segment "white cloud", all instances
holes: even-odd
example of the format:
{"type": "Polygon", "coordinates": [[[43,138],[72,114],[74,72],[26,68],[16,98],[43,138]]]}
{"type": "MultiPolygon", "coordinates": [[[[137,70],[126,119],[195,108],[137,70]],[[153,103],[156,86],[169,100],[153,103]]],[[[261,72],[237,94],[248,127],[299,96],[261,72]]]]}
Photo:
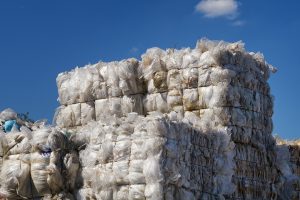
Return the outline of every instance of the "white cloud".
{"type": "Polygon", "coordinates": [[[136,47],[133,47],[130,49],[130,53],[136,53],[140,50],[136,47]]]}
{"type": "Polygon", "coordinates": [[[235,21],[231,24],[234,26],[243,26],[246,22],[242,20],[238,20],[236,21],[235,21]]]}
{"type": "Polygon", "coordinates": [[[203,13],[205,17],[212,18],[224,16],[228,17],[231,19],[233,19],[237,17],[238,3],[236,0],[201,0],[196,6],[196,11],[199,12],[203,13]]]}

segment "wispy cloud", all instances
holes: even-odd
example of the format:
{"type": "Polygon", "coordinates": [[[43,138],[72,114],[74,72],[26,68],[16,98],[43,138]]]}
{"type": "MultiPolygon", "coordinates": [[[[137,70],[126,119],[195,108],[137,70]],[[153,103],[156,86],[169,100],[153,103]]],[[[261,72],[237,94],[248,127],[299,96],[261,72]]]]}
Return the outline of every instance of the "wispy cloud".
{"type": "Polygon", "coordinates": [[[133,47],[130,49],[130,53],[136,53],[140,50],[136,47],[133,47]]]}
{"type": "Polygon", "coordinates": [[[234,19],[237,17],[238,13],[238,2],[235,0],[201,0],[196,6],[196,11],[201,13],[204,14],[205,17],[211,18],[222,17],[226,17],[230,19],[234,19]]]}
{"type": "Polygon", "coordinates": [[[231,23],[233,24],[231,25],[236,26],[241,26],[245,25],[246,22],[242,20],[237,20],[231,23]]]}

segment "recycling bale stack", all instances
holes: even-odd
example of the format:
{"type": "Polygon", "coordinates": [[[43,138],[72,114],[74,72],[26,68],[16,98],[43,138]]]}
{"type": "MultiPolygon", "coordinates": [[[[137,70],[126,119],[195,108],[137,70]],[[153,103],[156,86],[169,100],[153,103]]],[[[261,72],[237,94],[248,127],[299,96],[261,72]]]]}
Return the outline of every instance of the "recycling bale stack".
{"type": "Polygon", "coordinates": [[[112,62],[108,63],[100,62],[94,65],[86,66],[82,68],[77,68],[69,72],[58,74],[57,81],[59,96],[59,100],[62,106],[57,111],[55,119],[56,123],[59,127],[67,127],[67,128],[80,126],[86,124],[92,120],[99,120],[104,116],[109,114],[110,115],[123,116],[130,112],[136,112],[144,116],[142,100],[145,92],[143,85],[142,80],[138,75],[138,61],[135,59],[129,59],[118,62],[112,62]]]}
{"type": "Polygon", "coordinates": [[[142,55],[142,60],[128,59],[117,62],[102,62],[59,74],[57,80],[60,105],[53,120],[58,127],[48,127],[42,123],[22,124],[16,127],[15,115],[8,110],[0,114],[0,120],[4,119],[4,132],[0,132],[0,196],[9,199],[35,198],[52,199],[123,199],[242,199],[299,199],[299,152],[299,143],[276,141],[271,134],[272,130],[273,99],[267,82],[270,74],[277,70],[266,62],[261,54],[247,52],[241,42],[230,43],[202,39],[197,43],[196,48],[172,49],[151,48],[142,55]]]}
{"type": "Polygon", "coordinates": [[[275,141],[272,136],[272,127],[273,101],[267,81],[270,73],[274,68],[266,63],[261,53],[250,53],[245,50],[243,44],[239,42],[235,43],[215,42],[203,39],[198,42],[195,49],[185,48],[180,50],[172,49],[162,50],[158,48],[149,49],[143,56],[140,62],[134,59],[123,60],[119,62],[103,63],[76,69],[68,73],[60,74],[57,79],[59,94],[59,99],[62,105],[58,110],[56,120],[57,124],[62,127],[69,128],[79,127],[91,120],[100,120],[106,115],[125,116],[132,111],[145,116],[155,112],[165,113],[175,118],[191,124],[204,133],[222,132],[231,136],[231,140],[235,143],[236,155],[234,159],[237,167],[233,179],[237,189],[231,198],[243,199],[241,198],[251,199],[260,197],[271,198],[275,195],[273,190],[277,175],[275,164],[275,141]]]}
{"type": "Polygon", "coordinates": [[[229,125],[238,125],[251,128],[253,121],[255,127],[260,130],[264,129],[268,132],[273,129],[271,121],[273,102],[267,81],[270,71],[275,69],[265,62],[263,56],[258,53],[249,53],[245,51],[243,44],[239,42],[235,43],[215,42],[207,40],[200,40],[195,49],[185,48],[180,50],[172,49],[162,50],[158,48],[152,48],[142,55],[142,60],[130,59],[110,63],[101,62],[59,74],[57,80],[59,99],[61,105],[57,110],[55,121],[59,127],[71,128],[83,125],[92,120],[99,120],[106,115],[125,116],[132,111],[145,116],[153,112],[169,113],[174,110],[179,118],[194,115],[202,118],[202,127],[208,126],[215,128],[222,124],[225,119],[215,119],[211,124],[211,116],[218,116],[221,112],[225,118],[231,112],[236,119],[241,115],[245,117],[229,125]]]}
{"type": "Polygon", "coordinates": [[[0,113],[0,120],[16,120],[19,128],[13,128],[4,132],[0,129],[0,148],[2,165],[0,167],[0,198],[12,200],[19,199],[73,199],[71,192],[75,187],[75,183],[68,176],[76,177],[79,166],[79,162],[77,154],[70,151],[68,139],[65,135],[53,127],[48,126],[42,121],[38,121],[34,123],[20,119],[15,112],[10,109],[6,109],[0,113]],[[77,157],[77,163],[75,162],[77,157]]]}
{"type": "Polygon", "coordinates": [[[270,199],[275,198],[276,194],[274,188],[277,180],[278,174],[275,164],[275,141],[272,136],[272,113],[273,104],[267,81],[270,72],[270,68],[261,55],[244,52],[243,47],[239,45],[228,46],[223,47],[218,45],[212,48],[207,45],[199,43],[199,47],[211,49],[202,55],[206,54],[206,60],[211,60],[215,57],[215,63],[211,62],[206,62],[207,66],[199,69],[199,79],[200,119],[203,128],[221,129],[228,133],[235,144],[236,155],[234,159],[236,164],[236,169],[232,180],[237,187],[237,189],[233,195],[227,198],[242,199],[270,199]]]}
{"type": "Polygon", "coordinates": [[[283,199],[288,199],[295,200],[300,198],[300,141],[298,140],[291,141],[283,140],[279,138],[276,138],[277,145],[276,148],[277,166],[280,171],[281,175],[281,188],[280,188],[278,193],[280,198],[283,199]]]}
{"type": "Polygon", "coordinates": [[[234,162],[236,166],[232,181],[237,189],[231,194],[227,194],[223,197],[230,199],[274,199],[277,194],[276,189],[280,173],[276,166],[276,154],[275,141],[271,134],[273,127],[272,121],[273,107],[273,101],[267,81],[271,72],[276,71],[274,67],[268,64],[260,53],[248,53],[241,42],[234,43],[218,42],[202,39],[197,43],[196,48],[172,49],[163,50],[158,48],[152,48],[142,55],[142,60],[129,59],[118,62],[100,63],[60,74],[57,79],[61,107],[57,111],[55,119],[57,125],[63,128],[77,130],[92,120],[103,121],[106,116],[125,117],[131,112],[135,112],[142,116],[148,116],[154,113],[164,113],[166,117],[177,120],[190,125],[197,130],[208,135],[216,132],[228,135],[235,144],[235,153],[234,162]]]}
{"type": "Polygon", "coordinates": [[[165,117],[159,116],[139,116],[135,113],[130,113],[129,117],[115,118],[109,116],[101,121],[97,122],[91,122],[79,129],[72,139],[78,148],[80,161],[82,167],[80,176],[82,176],[81,187],[78,191],[76,197],[78,199],[100,199],[104,200],[115,199],[147,199],[151,200],[166,199],[222,199],[224,194],[230,194],[235,190],[235,186],[231,183],[231,179],[233,172],[234,164],[232,159],[234,155],[234,146],[228,135],[221,133],[215,133],[205,134],[194,128],[190,125],[177,121],[171,121],[165,117]],[[85,148],[79,148],[85,145],[85,148]]]}
{"type": "Polygon", "coordinates": [[[272,128],[273,101],[267,81],[270,73],[274,68],[265,62],[262,55],[246,52],[241,43],[228,44],[220,42],[204,41],[199,42],[195,49],[171,50],[164,51],[156,48],[148,50],[142,57],[142,68],[149,94],[145,97],[144,106],[146,112],[156,111],[165,112],[175,111],[184,118],[192,118],[191,122],[197,125],[201,130],[221,130],[227,133],[235,143],[236,157],[235,155],[236,169],[233,180],[237,187],[235,193],[227,198],[248,199],[273,199],[276,195],[274,188],[277,181],[278,174],[275,164],[275,141],[271,134],[272,128]]]}
{"type": "Polygon", "coordinates": [[[275,163],[275,142],[272,136],[272,126],[273,102],[267,81],[270,73],[274,68],[266,63],[261,54],[248,53],[244,49],[243,44],[237,43],[232,44],[202,40],[197,45],[195,49],[170,50],[164,51],[156,48],[148,50],[142,57],[141,67],[148,92],[144,101],[144,108],[147,113],[154,111],[167,112],[175,111],[179,117],[186,119],[204,132],[210,133],[211,130],[223,132],[231,136],[231,140],[235,143],[235,159],[236,169],[232,181],[238,187],[233,194],[225,197],[232,199],[272,199],[277,194],[274,190],[278,175],[275,163]]]}
{"type": "Polygon", "coordinates": [[[292,199],[300,199],[300,141],[297,141],[289,146],[291,161],[290,159],[291,164],[291,168],[293,173],[294,174],[296,178],[297,177],[293,185],[295,191],[294,191],[292,195],[292,199]]]}

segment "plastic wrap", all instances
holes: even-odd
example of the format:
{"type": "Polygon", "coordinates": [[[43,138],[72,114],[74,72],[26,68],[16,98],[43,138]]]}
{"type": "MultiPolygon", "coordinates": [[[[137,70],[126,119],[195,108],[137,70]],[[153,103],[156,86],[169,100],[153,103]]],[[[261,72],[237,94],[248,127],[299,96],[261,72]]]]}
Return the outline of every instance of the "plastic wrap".
{"type": "Polygon", "coordinates": [[[30,160],[31,167],[30,172],[33,183],[37,191],[40,195],[51,194],[51,193],[47,180],[49,172],[48,173],[47,166],[49,165],[50,161],[50,156],[44,156],[38,152],[34,152],[36,153],[31,153],[31,162],[30,160]]]}
{"type": "Polygon", "coordinates": [[[120,161],[118,162],[114,162],[112,167],[114,175],[116,179],[116,184],[128,184],[129,182],[128,176],[129,174],[129,161],[120,161]]]}
{"type": "Polygon", "coordinates": [[[163,71],[159,71],[153,74],[153,78],[147,81],[147,89],[148,93],[166,92],[168,90],[167,77],[167,72],[163,71]]]}
{"type": "Polygon", "coordinates": [[[143,96],[141,95],[132,95],[130,96],[124,96],[122,100],[122,103],[121,107],[123,115],[127,115],[128,113],[135,112],[139,114],[140,115],[144,115],[143,98],[143,96]]]}
{"type": "Polygon", "coordinates": [[[1,171],[0,176],[1,184],[0,193],[5,197],[11,199],[15,199],[24,197],[28,197],[32,195],[32,192],[30,186],[30,165],[27,159],[22,160],[24,161],[18,159],[14,160],[15,159],[9,159],[4,162],[2,168],[1,166],[1,171]]]}
{"type": "Polygon", "coordinates": [[[116,142],[114,146],[113,154],[114,158],[114,161],[119,161],[128,160],[130,155],[131,147],[131,143],[130,139],[126,139],[128,140],[118,141],[116,142]]]}
{"type": "Polygon", "coordinates": [[[116,189],[116,191],[114,193],[113,199],[123,200],[127,200],[129,195],[129,186],[118,186],[116,189]]]}
{"type": "MultiPolygon", "coordinates": [[[[53,128],[36,125],[32,126],[32,138],[29,130],[13,131],[6,136],[0,135],[1,140],[0,153],[11,151],[6,155],[19,160],[21,152],[31,153],[31,167],[30,171],[37,193],[45,198],[66,198],[64,193],[73,192],[77,199],[232,199],[273,199],[277,194],[288,195],[286,199],[292,199],[294,179],[290,179],[297,169],[297,162],[286,156],[288,152],[280,150],[275,154],[275,145],[271,135],[273,126],[271,118],[272,114],[273,100],[267,80],[271,71],[276,70],[265,61],[262,54],[246,52],[242,42],[231,43],[201,39],[193,50],[189,48],[163,50],[158,48],[149,49],[142,57],[142,61],[131,59],[107,63],[101,62],[61,74],[57,78],[60,106],[55,117],[56,124],[65,131],[66,135],[72,134],[69,142],[66,136],[53,128]],[[281,156],[285,159],[279,162],[275,158],[281,156]]],[[[1,112],[0,117],[7,119],[14,118],[11,114],[1,112]]]]}
{"type": "Polygon", "coordinates": [[[167,98],[167,93],[157,93],[155,94],[151,94],[146,96],[144,100],[144,107],[147,112],[156,111],[163,112],[161,113],[166,113],[168,111],[167,98]]]}
{"type": "Polygon", "coordinates": [[[90,167],[95,166],[98,161],[97,162],[99,147],[98,145],[88,145],[85,149],[79,152],[79,156],[80,162],[82,167],[90,167]]]}
{"type": "Polygon", "coordinates": [[[7,120],[12,120],[17,118],[17,113],[13,110],[9,108],[8,108],[4,110],[0,113],[0,120],[6,121],[7,120]]]}
{"type": "Polygon", "coordinates": [[[0,130],[0,156],[3,157],[6,153],[8,150],[8,142],[5,136],[5,133],[0,130]]]}
{"type": "Polygon", "coordinates": [[[186,68],[182,70],[182,88],[197,88],[198,86],[198,70],[199,72],[198,68],[186,68]]]}
{"type": "Polygon", "coordinates": [[[186,89],[184,90],[183,91],[183,102],[184,110],[186,111],[199,110],[199,97],[198,90],[196,89],[186,89]]]}
{"type": "Polygon", "coordinates": [[[96,118],[97,120],[102,119],[106,117],[109,112],[110,115],[114,115],[118,117],[126,116],[131,112],[136,112],[139,114],[143,114],[144,112],[142,97],[141,95],[133,95],[131,96],[125,96],[122,98],[117,97],[106,99],[101,100],[97,100],[95,104],[96,110],[96,118]]]}
{"type": "Polygon", "coordinates": [[[167,80],[168,89],[170,90],[173,89],[181,89],[182,85],[182,76],[181,71],[177,69],[173,69],[168,71],[167,80]]]}
{"type": "Polygon", "coordinates": [[[59,100],[61,104],[71,104],[84,102],[88,102],[92,100],[93,100],[92,87],[93,89],[93,74],[90,70],[91,66],[87,66],[83,68],[75,68],[72,72],[68,73],[62,73],[58,75],[57,79],[57,83],[59,95],[59,100]],[[79,84],[76,83],[81,83],[79,84]]]}
{"type": "Polygon", "coordinates": [[[145,185],[141,184],[137,185],[130,185],[129,188],[128,199],[133,200],[146,200],[144,193],[145,189],[145,185]]]}
{"type": "Polygon", "coordinates": [[[57,112],[56,117],[54,120],[56,125],[60,127],[72,127],[81,125],[81,104],[72,104],[74,105],[62,106],[61,106],[57,112]]]}
{"type": "Polygon", "coordinates": [[[52,131],[53,130],[49,127],[44,127],[40,129],[38,129],[34,131],[33,132],[31,143],[34,149],[37,150],[42,150],[45,145],[46,145],[48,138],[52,131]]]}
{"type": "Polygon", "coordinates": [[[118,97],[122,95],[122,91],[120,87],[119,86],[120,76],[119,78],[117,63],[115,62],[111,62],[113,63],[109,63],[107,67],[107,78],[105,78],[108,88],[108,96],[111,97],[118,97]]]}
{"type": "Polygon", "coordinates": [[[144,160],[132,160],[130,161],[129,170],[129,174],[128,176],[130,184],[145,184],[145,178],[143,172],[143,164],[144,160]]]}
{"type": "Polygon", "coordinates": [[[179,106],[181,106],[183,104],[182,99],[182,94],[181,90],[174,89],[170,91],[169,90],[167,97],[167,101],[169,110],[174,110],[174,107],[179,106]]]}
{"type": "Polygon", "coordinates": [[[143,168],[143,173],[145,177],[147,185],[149,182],[149,184],[158,183],[163,181],[163,176],[161,173],[162,169],[161,171],[160,160],[160,155],[156,155],[158,156],[153,156],[149,157],[144,161],[143,168]]]}
{"type": "Polygon", "coordinates": [[[118,70],[120,77],[119,87],[121,88],[123,96],[124,95],[130,95],[142,93],[144,92],[144,90],[141,79],[140,78],[138,75],[138,66],[139,64],[137,60],[133,59],[127,59],[129,60],[124,60],[120,62],[118,70]]]}
{"type": "MultiPolygon", "coordinates": [[[[56,194],[63,190],[65,185],[60,169],[53,163],[51,163],[48,167],[47,165],[46,171],[48,175],[47,176],[47,184],[51,193],[52,194],[56,194]]],[[[38,185],[38,188],[42,189],[43,186],[41,185],[38,185]]],[[[35,181],[35,185],[36,184],[39,182],[35,181]]],[[[46,188],[46,184],[44,187],[46,188]]],[[[53,153],[54,152],[50,153],[53,154],[53,153]]],[[[42,182],[40,183],[42,184],[42,182]]]]}
{"type": "Polygon", "coordinates": [[[81,120],[80,124],[84,125],[85,124],[86,124],[91,121],[96,119],[95,111],[95,107],[94,102],[89,102],[87,103],[82,103],[80,109],[81,114],[80,118],[81,120]]]}
{"type": "Polygon", "coordinates": [[[15,134],[11,133],[13,134],[8,136],[15,136],[12,138],[7,138],[9,143],[8,144],[8,148],[6,154],[7,155],[14,155],[24,153],[29,153],[32,147],[30,141],[30,139],[26,134],[22,133],[17,133],[15,134]]]}
{"type": "Polygon", "coordinates": [[[176,50],[178,49],[167,49],[166,53],[168,54],[163,58],[163,59],[166,65],[166,67],[168,70],[175,69],[180,69],[182,68],[183,56],[184,52],[182,51],[186,51],[186,53],[191,49],[176,50]]]}
{"type": "Polygon", "coordinates": [[[73,152],[66,154],[63,161],[66,169],[66,178],[67,182],[66,184],[67,188],[69,191],[73,191],[75,189],[75,185],[79,168],[80,166],[79,159],[77,154],[74,150],[73,152]]]}
{"type": "Polygon", "coordinates": [[[152,184],[147,184],[145,188],[145,196],[147,200],[149,199],[150,200],[162,200],[163,198],[163,188],[161,184],[159,183],[150,183],[152,184]]]}
{"type": "Polygon", "coordinates": [[[161,57],[163,57],[165,53],[164,51],[158,48],[150,48],[152,49],[148,49],[146,53],[142,55],[142,67],[141,65],[143,76],[146,80],[150,80],[156,72],[165,70],[165,65],[163,61],[162,62],[161,57]]]}

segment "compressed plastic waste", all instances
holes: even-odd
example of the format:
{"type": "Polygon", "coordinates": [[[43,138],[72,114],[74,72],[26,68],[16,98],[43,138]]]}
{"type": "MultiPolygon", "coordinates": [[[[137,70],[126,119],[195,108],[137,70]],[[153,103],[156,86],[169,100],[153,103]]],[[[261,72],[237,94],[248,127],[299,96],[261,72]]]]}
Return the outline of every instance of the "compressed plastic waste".
{"type": "MultiPolygon", "coordinates": [[[[191,164],[196,166],[201,165],[201,159],[196,163],[191,161],[189,155],[197,152],[196,147],[191,142],[197,138],[205,138],[211,142],[214,140],[219,142],[214,142],[215,147],[207,146],[219,161],[216,166],[221,173],[220,176],[216,176],[216,180],[220,180],[218,193],[230,193],[234,190],[234,186],[229,186],[227,181],[231,179],[233,172],[234,165],[232,161],[232,157],[234,147],[226,135],[216,133],[212,133],[207,135],[195,130],[193,132],[191,127],[180,122],[172,122],[161,116],[153,117],[155,116],[142,117],[137,115],[133,118],[126,117],[116,118],[109,116],[104,120],[97,122],[91,122],[79,129],[72,139],[73,143],[78,147],[82,146],[82,140],[88,145],[82,150],[79,149],[79,160],[82,167],[81,173],[82,179],[82,189],[77,190],[81,197],[96,196],[107,199],[111,198],[115,199],[120,195],[127,195],[141,199],[162,199],[167,188],[175,186],[179,190],[189,186],[194,179],[190,179],[191,169],[185,167],[191,164]],[[120,185],[125,188],[121,190],[120,185]]],[[[201,187],[201,184],[194,182],[195,187],[201,187]]],[[[194,197],[194,193],[189,191],[190,195],[194,197]]],[[[203,143],[203,148],[207,145],[203,143]]]]}
{"type": "Polygon", "coordinates": [[[19,125],[17,124],[16,120],[7,120],[9,121],[5,121],[4,126],[4,131],[7,133],[13,130],[18,129],[19,129],[19,125]]]}
{"type": "Polygon", "coordinates": [[[76,160],[76,155],[71,154],[73,151],[68,139],[64,134],[54,127],[46,125],[44,121],[38,121],[34,123],[26,118],[15,115],[17,116],[15,120],[7,120],[4,126],[6,132],[0,132],[0,155],[1,159],[0,166],[0,194],[1,198],[10,199],[35,199],[43,197],[45,199],[49,198],[52,199],[58,198],[57,196],[64,196],[73,199],[71,192],[75,187],[75,183],[74,178],[76,178],[79,164],[76,160]],[[14,127],[18,120],[23,125],[18,129],[14,127]],[[69,160],[74,163],[74,167],[69,165],[71,165],[69,160]]]}
{"type": "Polygon", "coordinates": [[[2,121],[13,120],[17,118],[17,113],[13,110],[9,108],[8,108],[4,110],[0,113],[0,118],[2,121]]]}
{"type": "MultiPolygon", "coordinates": [[[[91,127],[74,138],[82,141],[77,144],[82,149],[78,155],[83,166],[83,187],[76,192],[81,198],[118,198],[125,195],[142,199],[182,199],[186,196],[190,199],[213,199],[217,198],[238,199],[275,199],[282,189],[281,182],[272,177],[282,177],[281,171],[276,168],[275,149],[275,141],[271,134],[273,127],[271,117],[273,113],[273,98],[270,94],[270,88],[267,81],[271,72],[276,72],[275,68],[267,63],[261,53],[246,52],[243,42],[231,43],[202,39],[197,42],[196,48],[170,49],[164,50],[157,48],[148,49],[142,56],[142,60],[133,62],[129,59],[125,61],[105,63],[101,62],[88,68],[98,69],[101,85],[101,95],[88,102],[95,105],[94,109],[84,109],[76,114],[72,109],[79,104],[88,103],[76,100],[76,96],[88,94],[88,92],[81,93],[77,90],[68,90],[68,87],[61,88],[58,80],[60,95],[62,107],[68,114],[56,117],[57,124],[62,128],[72,129],[78,133],[81,127],[91,127]],[[227,135],[235,145],[227,160],[222,159],[225,155],[219,151],[215,159],[210,158],[209,151],[203,150],[193,147],[192,154],[187,154],[184,159],[176,157],[183,151],[190,152],[184,149],[185,140],[168,141],[168,137],[175,139],[178,133],[182,133],[179,128],[168,125],[167,142],[161,142],[156,138],[158,133],[166,133],[160,129],[152,131],[153,135],[147,133],[144,127],[133,133],[138,139],[128,138],[130,134],[115,135],[114,127],[103,125],[103,129],[95,124],[86,125],[92,120],[114,123],[115,119],[134,116],[129,112],[136,112],[140,115],[155,117],[164,117],[172,121],[178,121],[206,134],[218,133],[227,135]],[[161,183],[147,183],[147,179],[133,163],[145,162],[151,152],[148,148],[154,146],[158,149],[163,149],[162,154],[165,162],[157,165],[170,169],[161,183]],[[94,168],[98,168],[97,173],[104,173],[110,180],[109,185],[97,187],[101,180],[95,182],[90,171],[94,168]],[[83,139],[85,134],[90,135],[93,130],[96,126],[100,134],[98,139],[92,139],[102,144],[90,143],[90,139],[83,139]],[[138,85],[142,85],[140,90],[131,86],[136,76],[138,85]],[[195,188],[197,184],[204,185],[197,193],[195,188]],[[116,183],[126,185],[121,187],[111,186],[116,183]],[[95,109],[95,118],[85,113],[92,113],[95,109]],[[195,157],[199,157],[199,161],[191,161],[195,157]],[[138,98],[128,97],[134,93],[138,98]],[[172,186],[162,186],[172,182],[172,186]],[[69,98],[62,98],[72,93],[69,98]],[[126,159],[130,153],[130,161],[126,159]],[[196,167],[192,167],[192,163],[196,163],[196,167]],[[175,163],[180,163],[177,168],[175,163]],[[193,191],[188,190],[193,187],[193,191]],[[144,196],[139,195],[144,192],[144,196]]],[[[210,149],[217,144],[211,145],[194,137],[197,145],[210,149]]],[[[72,72],[63,74],[67,81],[76,77],[72,72]]],[[[93,91],[94,87],[90,87],[88,91],[93,91]]]]}
{"type": "Polygon", "coordinates": [[[55,127],[47,126],[44,121],[33,122],[9,109],[0,113],[0,121],[15,120],[21,129],[13,129],[8,133],[0,132],[0,178],[0,196],[13,199],[22,198],[65,199],[154,199],[294,199],[299,199],[300,172],[299,141],[290,142],[273,139],[272,132],[273,99],[267,79],[276,69],[265,61],[261,53],[246,52],[243,42],[230,43],[200,39],[195,48],[170,49],[164,50],[157,48],[148,49],[140,61],[132,59],[105,63],[101,62],[59,74],[57,80],[60,106],[57,110],[54,119],[55,127]],[[27,186],[31,184],[32,190],[27,186]]]}

